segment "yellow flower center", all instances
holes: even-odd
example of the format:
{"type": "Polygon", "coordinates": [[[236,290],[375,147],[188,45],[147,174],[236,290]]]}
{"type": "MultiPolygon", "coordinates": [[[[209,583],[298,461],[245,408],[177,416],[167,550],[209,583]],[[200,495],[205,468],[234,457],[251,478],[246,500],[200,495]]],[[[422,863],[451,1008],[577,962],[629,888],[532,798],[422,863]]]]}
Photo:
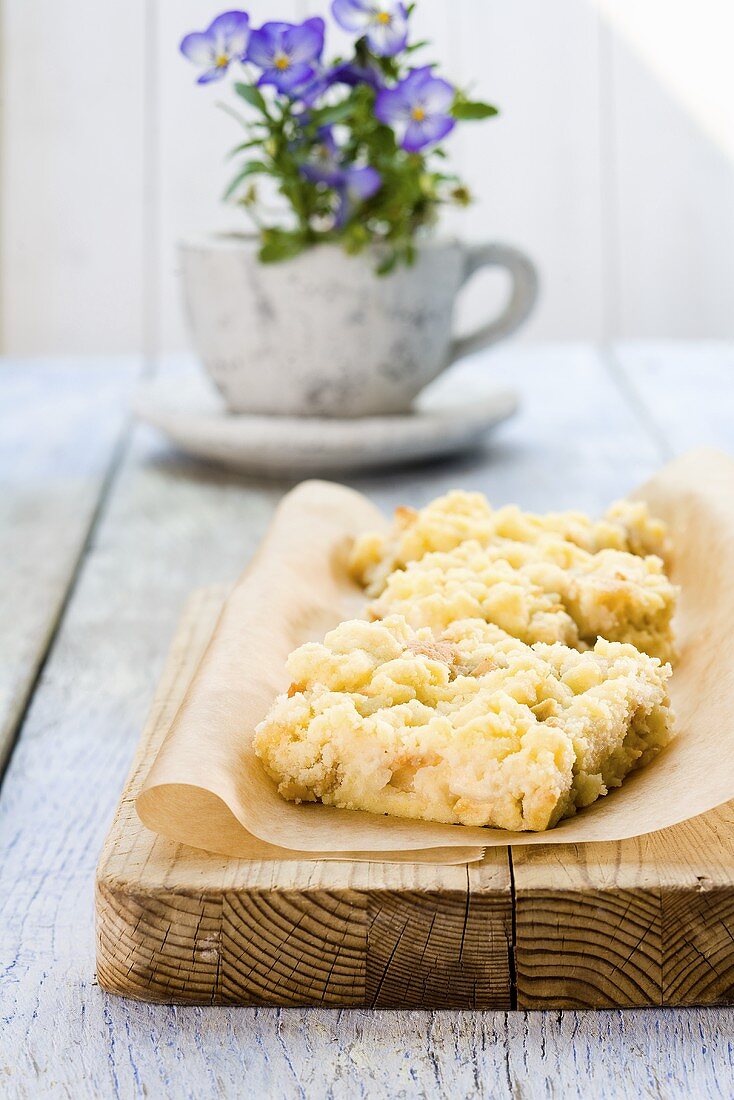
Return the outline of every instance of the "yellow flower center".
{"type": "Polygon", "coordinates": [[[216,68],[225,68],[229,65],[229,60],[228,56],[224,54],[219,54],[216,59],[216,68]]]}
{"type": "Polygon", "coordinates": [[[387,12],[378,12],[376,15],[376,20],[379,24],[386,25],[390,25],[392,20],[392,16],[387,12]]]}
{"type": "Polygon", "coordinates": [[[275,67],[280,71],[284,71],[288,69],[290,65],[290,61],[287,55],[283,53],[280,53],[275,56],[274,61],[275,67]]]}
{"type": "Polygon", "coordinates": [[[425,120],[426,116],[425,109],[419,106],[415,106],[412,111],[412,119],[417,122],[421,122],[425,120]]]}

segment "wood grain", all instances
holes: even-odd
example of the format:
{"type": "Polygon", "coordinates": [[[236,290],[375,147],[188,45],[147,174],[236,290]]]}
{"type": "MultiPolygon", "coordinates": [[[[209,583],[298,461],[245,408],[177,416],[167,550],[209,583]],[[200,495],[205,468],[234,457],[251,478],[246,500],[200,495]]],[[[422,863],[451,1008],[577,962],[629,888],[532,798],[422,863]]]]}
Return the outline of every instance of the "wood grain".
{"type": "Polygon", "coordinates": [[[43,362],[5,364],[0,371],[0,605],[0,776],[15,736],[17,726],[62,609],[94,517],[112,461],[114,447],[125,423],[127,401],[139,365],[135,360],[118,361],[101,370],[98,360],[84,365],[43,362]]]}
{"type": "Polygon", "coordinates": [[[730,805],[666,831],[619,843],[513,851],[515,896],[518,1003],[519,1007],[627,1007],[647,1005],[731,1004],[734,1000],[734,807],[730,805]]]}
{"type": "Polygon", "coordinates": [[[105,844],[97,876],[98,979],[107,991],[163,1002],[354,1007],[481,1008],[518,1006],[528,1008],[598,1008],[680,1004],[725,1004],[734,1002],[734,806],[663,832],[621,843],[513,849],[514,886],[511,893],[506,849],[492,849],[477,867],[423,867],[307,861],[258,863],[217,858],[158,839],[139,823],[133,802],[194,672],[221,608],[221,590],[195,596],[183,617],[116,819],[105,844]]]}
{"type": "MultiPolygon", "coordinates": [[[[582,1005],[607,1008],[654,1004],[681,1005],[731,1004],[734,999],[734,810],[732,804],[671,829],[621,843],[512,850],[515,895],[518,1007],[536,1008],[582,1005]]],[[[732,395],[727,380],[733,363],[731,346],[713,342],[693,346],[635,343],[617,345],[608,355],[609,366],[662,459],[702,444],[732,448],[732,395]]]]}
{"type": "MultiPolygon", "coordinates": [[[[733,1009],[650,1009],[643,1011],[376,1011],[152,1005],[108,995],[93,980],[92,880],[99,852],[185,597],[196,586],[233,579],[261,536],[283,487],[239,479],[175,457],[147,432],[136,432],[110,494],[34,697],[0,797],[0,1091],[14,1100],[168,1097],[172,1100],[241,1095],[245,1085],[254,1095],[296,1098],[471,1096],[535,1100],[604,1098],[686,1100],[694,1096],[731,1100],[733,1009]]],[[[527,506],[599,508],[649,475],[662,457],[644,419],[590,347],[555,346],[532,349],[503,348],[475,366],[521,391],[522,415],[504,427],[487,450],[454,462],[360,480],[360,485],[386,508],[408,498],[419,503],[457,484],[485,490],[498,503],[515,499],[527,506]]],[[[734,435],[726,436],[725,398],[730,389],[731,347],[720,346],[720,371],[711,362],[702,393],[694,395],[697,366],[705,349],[697,345],[676,351],[680,369],[671,376],[671,388],[681,383],[681,408],[690,408],[690,432],[715,421],[721,445],[734,448],[734,435]]],[[[639,352],[662,369],[675,349],[647,347],[639,352]]],[[[471,369],[461,369],[455,384],[472,385],[471,369]]]]}
{"type": "Polygon", "coordinates": [[[673,341],[650,343],[643,341],[633,341],[616,345],[609,354],[610,363],[640,412],[647,431],[655,438],[661,455],[669,457],[699,446],[712,446],[731,451],[733,447],[732,419],[734,415],[734,394],[731,387],[734,374],[734,344],[712,340],[688,344],[673,341]]]}
{"type": "Polygon", "coordinates": [[[208,642],[223,601],[220,588],[194,596],[182,620],[122,800],[103,851],[97,875],[97,971],[100,984],[109,991],[163,1002],[358,1007],[440,1007],[485,1008],[510,1006],[511,895],[506,850],[493,850],[477,868],[306,861],[255,862],[217,857],[165,841],[141,826],[133,802],[208,642]]]}

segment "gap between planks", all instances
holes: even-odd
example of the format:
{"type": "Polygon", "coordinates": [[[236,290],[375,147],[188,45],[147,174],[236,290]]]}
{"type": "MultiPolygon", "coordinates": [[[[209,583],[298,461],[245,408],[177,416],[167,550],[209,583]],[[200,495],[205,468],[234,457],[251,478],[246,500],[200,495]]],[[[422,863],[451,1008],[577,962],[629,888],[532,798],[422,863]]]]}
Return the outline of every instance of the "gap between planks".
{"type": "Polygon", "coordinates": [[[134,799],[185,692],[219,614],[223,596],[221,589],[204,589],[192,597],[183,616],[100,861],[97,878],[98,973],[100,984],[108,991],[145,1000],[186,1003],[388,1008],[510,1008],[509,965],[514,949],[510,933],[512,905],[506,847],[492,851],[481,864],[444,867],[302,860],[248,861],[215,856],[166,841],[144,829],[135,812],[134,799]]]}
{"type": "Polygon", "coordinates": [[[192,598],[179,627],[97,874],[98,968],[100,983],[109,992],[166,1003],[269,1005],[386,1008],[602,1008],[731,1003],[734,994],[734,954],[730,929],[734,911],[734,892],[730,838],[734,833],[734,807],[725,807],[669,830],[624,842],[518,848],[515,860],[507,846],[491,850],[483,863],[455,868],[376,864],[323,863],[317,860],[251,861],[214,857],[164,840],[144,830],[133,808],[136,794],[189,684],[221,608],[222,589],[204,589],[192,598]]]}
{"type": "MultiPolygon", "coordinates": [[[[80,522],[78,543],[65,566],[66,571],[60,586],[62,590],[58,597],[50,599],[51,615],[43,624],[34,624],[39,630],[37,646],[28,663],[29,679],[10,689],[10,708],[5,707],[0,715],[0,794],[7,776],[14,750],[17,746],[37,687],[40,682],[85,563],[88,551],[129,441],[132,424],[132,418],[129,410],[112,430],[99,463],[97,476],[94,471],[88,475],[92,484],[97,483],[91,496],[87,519],[80,522]],[[13,690],[19,691],[13,701],[13,690]]],[[[36,378],[43,378],[44,387],[51,383],[53,399],[64,397],[60,389],[57,396],[52,372],[52,364],[35,364],[36,378]]],[[[127,402],[128,390],[123,381],[128,370],[121,371],[118,399],[127,402]]],[[[89,365],[86,370],[94,371],[96,367],[89,365]]],[[[12,490],[8,497],[13,502],[12,490]]],[[[18,578],[14,584],[23,583],[18,578]]],[[[3,367],[12,371],[13,366],[3,367]]]]}
{"type": "Polygon", "coordinates": [[[620,361],[613,344],[606,344],[599,347],[600,361],[630,412],[643,430],[661,458],[665,463],[675,456],[675,449],[665,432],[659,427],[652,409],[637,388],[620,361]]]}
{"type": "Polygon", "coordinates": [[[15,749],[20,739],[25,721],[37,687],[42,678],[82,572],[88,550],[91,545],[130,439],[131,423],[129,418],[122,432],[114,444],[88,528],[69,576],[65,593],[59,603],[34,675],[29,683],[14,723],[9,729],[7,739],[0,747],[0,797],[10,767],[15,749]]]}
{"type": "MultiPolygon", "coordinates": [[[[244,1050],[249,1076],[260,1090],[293,1090],[293,1065],[306,1090],[346,1095],[364,1088],[388,1094],[404,1084],[410,1095],[435,1087],[468,1095],[480,1087],[544,1100],[549,1081],[569,1096],[605,1095],[610,1081],[619,1080],[620,1094],[631,1100],[662,1080],[681,1099],[705,1084],[711,1096],[721,1097],[731,1064],[730,1011],[690,1009],[636,1012],[401,1013],[301,1010],[171,1009],[108,997],[90,983],[90,945],[87,927],[91,851],[130,764],[126,747],[104,754],[100,776],[74,780],[62,804],[48,780],[33,781],[33,815],[14,804],[12,829],[21,837],[5,863],[2,931],[14,962],[16,983],[7,989],[10,1019],[0,1040],[15,1081],[54,1081],[71,1095],[159,1090],[166,1084],[182,1098],[196,1081],[205,1092],[214,1070],[233,1094],[241,1087],[244,1050]],[[67,861],[62,865],[52,837],[62,832],[64,818],[72,822],[67,861]],[[620,1059],[631,1044],[637,1054],[618,1078],[620,1059]],[[21,914],[28,927],[18,939],[21,914]],[[38,810],[43,803],[52,810],[44,817],[38,810]],[[172,1041],[159,1043],[167,1029],[172,1041]]],[[[267,520],[265,503],[257,504],[246,525],[226,494],[214,488],[212,475],[198,478],[183,461],[175,467],[188,475],[170,483],[165,500],[174,527],[196,551],[185,560],[185,577],[172,579],[164,593],[166,633],[171,635],[174,611],[190,588],[233,576],[241,563],[237,532],[247,529],[258,535],[267,520]],[[192,513],[194,500],[206,507],[204,522],[186,529],[183,518],[192,513]],[[206,534],[217,524],[227,539],[206,534]],[[194,565],[204,555],[207,569],[194,565]]],[[[557,483],[542,480],[545,467],[517,448],[532,428],[540,433],[543,457],[554,457],[549,419],[522,417],[502,431],[507,443],[494,448],[492,464],[478,471],[469,463],[395,476],[388,485],[373,478],[364,487],[384,505],[436,495],[459,477],[504,499],[519,498],[518,484],[557,494],[554,506],[572,506],[576,495],[589,510],[596,506],[583,462],[562,468],[570,489],[563,500],[557,483]]],[[[60,766],[59,744],[67,744],[80,759],[92,743],[79,730],[94,730],[94,745],[105,745],[108,732],[119,728],[123,713],[106,702],[100,713],[90,709],[90,684],[77,685],[72,715],[68,697],[51,698],[49,685],[40,685],[40,704],[25,727],[24,774],[43,756],[60,766]]],[[[82,637],[86,613],[94,599],[89,583],[99,572],[99,555],[92,546],[88,584],[83,580],[66,620],[70,638],[59,640],[51,664],[70,674],[70,639],[82,637]]],[[[127,679],[123,704],[128,715],[149,692],[146,669],[157,665],[162,642],[153,623],[150,644],[131,662],[137,678],[127,679]]],[[[574,355],[544,348],[560,392],[572,398],[574,416],[581,408],[567,374],[574,355]]],[[[152,560],[155,544],[139,503],[132,514],[134,538],[142,559],[152,560]]],[[[109,695],[111,651],[88,656],[102,696],[109,695]]],[[[598,424],[602,440],[612,430],[636,446],[633,422],[619,423],[612,414],[598,424]]],[[[132,486],[116,487],[113,497],[145,499],[152,474],[147,469],[132,486]]],[[[541,373],[528,371],[528,379],[542,388],[538,404],[556,413],[561,407],[542,387],[550,374],[545,363],[541,373]]],[[[120,559],[120,518],[107,509],[108,541],[120,559]]],[[[130,594],[134,607],[149,605],[155,590],[146,582],[130,594]]],[[[523,360],[503,381],[524,387],[527,365],[523,360]]],[[[597,466],[601,503],[612,498],[603,466],[597,466]]],[[[627,459],[619,485],[641,479],[627,459]]],[[[620,407],[618,390],[602,394],[612,413],[620,407]]],[[[704,399],[687,413],[689,420],[706,409],[704,399]]],[[[13,836],[6,816],[5,837],[13,836]]],[[[731,375],[728,360],[722,381],[731,375]]]]}

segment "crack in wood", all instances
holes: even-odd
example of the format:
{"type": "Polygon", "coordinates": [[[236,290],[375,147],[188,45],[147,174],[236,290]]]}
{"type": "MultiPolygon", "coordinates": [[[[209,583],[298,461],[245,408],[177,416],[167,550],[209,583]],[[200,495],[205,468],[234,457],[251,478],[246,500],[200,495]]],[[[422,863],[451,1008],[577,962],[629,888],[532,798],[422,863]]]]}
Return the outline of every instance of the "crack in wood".
{"type": "Polygon", "coordinates": [[[517,967],[516,961],[517,943],[517,898],[514,871],[512,848],[510,845],[507,849],[508,866],[510,878],[511,920],[510,941],[508,945],[508,965],[510,988],[510,1005],[512,1010],[516,1010],[518,1006],[517,967]]]}

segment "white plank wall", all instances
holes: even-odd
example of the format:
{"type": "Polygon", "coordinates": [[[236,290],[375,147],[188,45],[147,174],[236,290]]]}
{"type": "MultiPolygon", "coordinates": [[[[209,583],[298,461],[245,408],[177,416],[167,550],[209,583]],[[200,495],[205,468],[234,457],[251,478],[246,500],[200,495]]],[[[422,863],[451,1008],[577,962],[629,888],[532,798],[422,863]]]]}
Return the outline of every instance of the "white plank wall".
{"type": "MultiPolygon", "coordinates": [[[[457,166],[465,173],[479,201],[468,213],[451,212],[446,226],[467,236],[505,238],[526,248],[541,268],[545,293],[524,339],[734,336],[734,73],[718,43],[734,30],[729,0],[704,0],[696,8],[696,35],[686,33],[691,6],[680,0],[418,0],[417,28],[434,38],[448,74],[498,102],[504,112],[498,121],[466,129],[451,140],[457,166]]],[[[181,34],[204,24],[225,5],[200,0],[0,0],[0,350],[15,354],[143,351],[149,356],[187,346],[177,279],[176,240],[192,232],[238,227],[240,215],[218,202],[228,171],[223,155],[238,139],[236,124],[213,106],[226,89],[194,87],[194,72],[176,51],[181,34]]],[[[328,0],[257,0],[245,5],[256,22],[325,12],[328,0]]],[[[469,293],[462,316],[474,320],[502,297],[502,279],[486,275],[469,293]]]]}
{"type": "Polygon", "coordinates": [[[144,68],[145,4],[140,0],[0,0],[0,69],[2,113],[0,120],[0,288],[2,295],[0,321],[3,351],[62,353],[136,351],[141,348],[144,263],[144,68]]]}
{"type": "MultiPolygon", "coordinates": [[[[616,194],[615,239],[608,242],[610,251],[616,246],[617,279],[609,309],[611,333],[635,338],[704,336],[725,338],[734,334],[734,74],[729,57],[722,78],[706,90],[706,71],[715,65],[720,37],[734,42],[734,5],[725,0],[726,10],[715,0],[703,0],[695,15],[696,29],[679,60],[687,80],[673,83],[665,72],[656,75],[641,48],[649,43],[614,32],[615,23],[605,29],[612,56],[613,106],[605,123],[612,132],[616,194]],[[696,92],[704,88],[707,96],[697,103],[696,92]],[[714,10],[721,16],[713,23],[714,10]],[[724,119],[716,118],[722,108],[724,119]]],[[[661,58],[676,59],[664,36],[670,32],[661,20],[661,58]]],[[[617,18],[636,1],[619,0],[617,18]]]]}
{"type": "MultiPolygon", "coordinates": [[[[543,293],[535,316],[525,331],[526,338],[557,338],[573,332],[580,338],[599,339],[602,329],[602,286],[598,14],[585,0],[512,0],[458,0],[444,6],[461,11],[460,56],[452,68],[464,82],[475,82],[478,93],[499,104],[503,112],[495,122],[464,131],[465,171],[479,201],[468,211],[464,231],[473,236],[505,239],[526,249],[540,267],[543,293]]],[[[481,306],[475,294],[473,314],[481,306]]]]}

